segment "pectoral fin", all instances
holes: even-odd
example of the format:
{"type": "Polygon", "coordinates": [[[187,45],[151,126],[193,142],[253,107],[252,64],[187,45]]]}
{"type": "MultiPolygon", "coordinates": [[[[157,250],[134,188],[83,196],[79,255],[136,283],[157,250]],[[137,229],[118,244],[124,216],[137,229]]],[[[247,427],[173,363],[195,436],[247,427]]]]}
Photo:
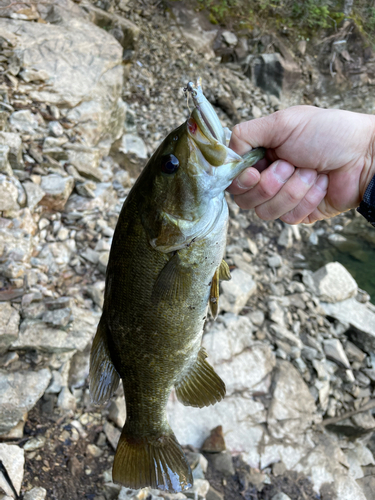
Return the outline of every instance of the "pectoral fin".
{"type": "Polygon", "coordinates": [[[219,290],[219,267],[215,272],[213,277],[212,279],[210,292],[209,303],[211,313],[214,319],[216,319],[218,312],[219,290]]]}
{"type": "Polygon", "coordinates": [[[91,350],[90,357],[89,383],[90,387],[90,393],[91,399],[94,404],[102,404],[108,401],[117,388],[119,383],[120,377],[114,366],[110,356],[105,325],[103,319],[100,320],[91,350]]]}
{"type": "Polygon", "coordinates": [[[212,280],[209,301],[210,310],[212,315],[215,320],[218,314],[219,292],[219,280],[223,280],[227,281],[231,279],[230,270],[228,264],[223,259],[219,267],[216,271],[214,275],[212,280]]]}
{"type": "Polygon", "coordinates": [[[199,352],[195,363],[188,372],[179,382],[175,384],[176,394],[179,401],[186,406],[200,407],[208,406],[222,400],[225,395],[225,384],[206,360],[207,354],[202,346],[199,352]]]}
{"type": "Polygon", "coordinates": [[[229,267],[225,260],[222,260],[220,265],[219,268],[219,279],[222,280],[227,281],[231,280],[231,275],[229,267]]]}
{"type": "Polygon", "coordinates": [[[188,269],[182,265],[179,255],[176,253],[166,264],[160,273],[154,285],[152,295],[152,300],[156,303],[163,300],[169,301],[174,300],[183,301],[187,298],[191,281],[191,275],[188,269]]]}

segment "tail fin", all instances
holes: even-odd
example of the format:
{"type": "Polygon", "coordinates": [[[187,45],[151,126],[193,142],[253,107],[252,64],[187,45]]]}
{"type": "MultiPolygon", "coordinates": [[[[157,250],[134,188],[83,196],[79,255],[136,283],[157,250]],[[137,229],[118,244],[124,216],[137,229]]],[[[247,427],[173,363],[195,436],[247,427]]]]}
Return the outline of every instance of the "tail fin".
{"type": "Polygon", "coordinates": [[[162,435],[157,438],[147,437],[137,438],[127,435],[124,427],[118,444],[114,461],[112,476],[115,482],[132,489],[137,489],[149,486],[153,488],[175,493],[192,487],[193,483],[192,473],[190,467],[184,454],[172,431],[168,434],[162,435]]]}

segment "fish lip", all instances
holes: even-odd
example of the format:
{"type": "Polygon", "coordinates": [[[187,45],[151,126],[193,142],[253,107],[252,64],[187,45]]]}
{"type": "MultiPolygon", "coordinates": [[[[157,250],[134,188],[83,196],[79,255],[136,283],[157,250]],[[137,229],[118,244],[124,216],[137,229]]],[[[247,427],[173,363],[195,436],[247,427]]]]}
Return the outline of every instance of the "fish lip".
{"type": "MultiPolygon", "coordinates": [[[[198,113],[207,130],[203,131],[207,136],[207,131],[211,136],[211,138],[220,143],[225,145],[224,138],[224,130],[215,111],[203,93],[201,85],[201,78],[198,78],[196,86],[193,82],[189,82],[184,90],[191,94],[195,107],[196,112],[198,113]],[[222,132],[221,137],[217,132],[219,127],[222,132]]],[[[193,119],[191,115],[190,119],[193,119]]]]}

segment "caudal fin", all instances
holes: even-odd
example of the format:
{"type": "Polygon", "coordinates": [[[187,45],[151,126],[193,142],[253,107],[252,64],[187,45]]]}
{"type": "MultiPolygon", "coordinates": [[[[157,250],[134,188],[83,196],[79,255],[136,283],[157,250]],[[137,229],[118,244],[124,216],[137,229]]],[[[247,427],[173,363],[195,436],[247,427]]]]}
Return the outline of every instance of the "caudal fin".
{"type": "Polygon", "coordinates": [[[114,462],[112,475],[115,482],[132,489],[137,489],[149,486],[153,488],[175,493],[192,487],[193,481],[191,469],[183,452],[173,433],[162,435],[156,439],[149,437],[136,438],[127,435],[124,426],[117,448],[114,462]]]}

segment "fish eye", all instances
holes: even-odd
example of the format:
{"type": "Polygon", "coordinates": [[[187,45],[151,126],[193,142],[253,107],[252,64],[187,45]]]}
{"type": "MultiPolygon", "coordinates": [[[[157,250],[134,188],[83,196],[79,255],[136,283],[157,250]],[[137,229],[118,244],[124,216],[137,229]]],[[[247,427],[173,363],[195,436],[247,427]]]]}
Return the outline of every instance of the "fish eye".
{"type": "Polygon", "coordinates": [[[166,155],[161,158],[161,171],[165,174],[173,174],[178,170],[179,166],[179,159],[172,154],[168,154],[170,155],[166,155]]]}

